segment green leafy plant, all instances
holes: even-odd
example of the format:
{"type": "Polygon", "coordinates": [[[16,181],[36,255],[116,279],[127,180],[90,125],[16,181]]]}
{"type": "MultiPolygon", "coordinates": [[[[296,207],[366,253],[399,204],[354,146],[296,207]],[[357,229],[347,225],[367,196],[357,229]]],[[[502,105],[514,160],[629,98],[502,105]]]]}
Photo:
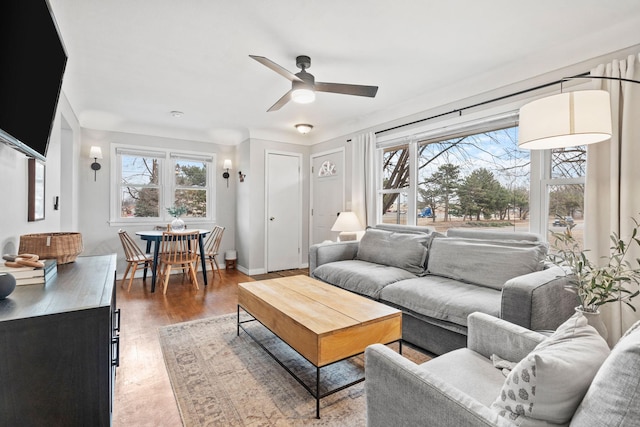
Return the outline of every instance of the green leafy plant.
{"type": "Polygon", "coordinates": [[[172,216],[176,218],[178,218],[183,215],[187,212],[187,208],[185,206],[181,205],[174,205],[174,206],[167,208],[167,212],[172,216]]]}
{"type": "Polygon", "coordinates": [[[567,223],[563,217],[557,216],[565,230],[561,232],[551,232],[554,241],[551,245],[552,251],[547,257],[550,262],[563,268],[571,278],[570,284],[565,287],[569,291],[576,293],[582,310],[588,312],[597,312],[599,307],[604,304],[617,301],[622,301],[634,311],[637,311],[630,301],[640,294],[640,290],[633,291],[626,285],[633,283],[640,287],[640,259],[635,260],[639,267],[634,268],[627,255],[631,246],[636,245],[640,246],[640,240],[637,236],[640,225],[636,219],[632,218],[635,225],[629,238],[623,241],[617,233],[610,234],[611,243],[609,255],[601,257],[602,262],[598,264],[594,263],[588,259],[587,254],[588,250],[583,250],[574,237],[573,232],[574,224],[567,223]]]}

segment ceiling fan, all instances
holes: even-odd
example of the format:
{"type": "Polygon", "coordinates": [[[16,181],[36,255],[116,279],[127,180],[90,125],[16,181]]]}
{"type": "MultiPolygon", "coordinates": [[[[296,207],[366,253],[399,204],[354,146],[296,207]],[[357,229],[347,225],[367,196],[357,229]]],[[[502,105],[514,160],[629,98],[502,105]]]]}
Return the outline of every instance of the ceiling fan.
{"type": "Polygon", "coordinates": [[[269,112],[278,110],[291,100],[300,103],[307,103],[315,101],[315,91],[370,97],[375,97],[378,87],[376,86],[370,86],[346,84],[335,83],[315,82],[314,76],[306,71],[311,65],[311,60],[309,56],[297,56],[296,61],[296,66],[302,70],[298,73],[294,74],[272,61],[262,56],[248,55],[252,58],[286,78],[292,82],[292,88],[267,110],[269,112]]]}

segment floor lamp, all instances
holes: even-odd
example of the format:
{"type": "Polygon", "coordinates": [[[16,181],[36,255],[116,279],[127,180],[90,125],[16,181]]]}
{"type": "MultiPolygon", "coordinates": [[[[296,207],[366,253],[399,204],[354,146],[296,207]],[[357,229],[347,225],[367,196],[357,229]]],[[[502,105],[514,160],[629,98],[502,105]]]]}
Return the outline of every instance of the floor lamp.
{"type": "MultiPolygon", "coordinates": [[[[586,90],[558,94],[536,100],[525,105],[520,109],[519,128],[519,139],[518,144],[520,148],[535,150],[571,147],[601,142],[610,139],[612,132],[612,122],[609,92],[602,90],[586,90]]],[[[640,81],[622,78],[599,76],[581,76],[577,77],[563,78],[561,82],[577,79],[597,79],[621,81],[640,84],[640,81]]]]}

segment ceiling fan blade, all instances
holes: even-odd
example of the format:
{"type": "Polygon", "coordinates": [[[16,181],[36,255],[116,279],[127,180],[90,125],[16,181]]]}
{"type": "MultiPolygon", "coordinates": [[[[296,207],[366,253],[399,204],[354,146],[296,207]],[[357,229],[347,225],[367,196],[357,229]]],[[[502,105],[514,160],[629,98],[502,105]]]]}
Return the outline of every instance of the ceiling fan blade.
{"type": "Polygon", "coordinates": [[[361,85],[343,84],[335,83],[315,82],[314,88],[317,91],[343,94],[370,97],[375,97],[377,92],[378,88],[377,86],[367,86],[361,85]]]}
{"type": "Polygon", "coordinates": [[[253,55],[248,55],[253,59],[257,61],[279,74],[291,81],[297,81],[302,82],[302,80],[294,74],[272,61],[265,57],[253,55]]]}
{"type": "Polygon", "coordinates": [[[290,90],[284,95],[272,106],[266,111],[269,112],[276,111],[278,110],[286,104],[286,103],[290,101],[291,97],[292,90],[290,90]]]}

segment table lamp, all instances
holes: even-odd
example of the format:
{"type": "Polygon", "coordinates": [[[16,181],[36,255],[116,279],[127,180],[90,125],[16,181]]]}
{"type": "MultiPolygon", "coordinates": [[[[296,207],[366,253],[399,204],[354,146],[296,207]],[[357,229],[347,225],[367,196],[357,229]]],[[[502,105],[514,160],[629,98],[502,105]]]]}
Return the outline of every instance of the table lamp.
{"type": "Polygon", "coordinates": [[[336,221],[332,227],[330,231],[339,231],[338,241],[350,241],[357,240],[357,232],[363,230],[364,228],[358,218],[354,212],[340,212],[336,221]]]}

